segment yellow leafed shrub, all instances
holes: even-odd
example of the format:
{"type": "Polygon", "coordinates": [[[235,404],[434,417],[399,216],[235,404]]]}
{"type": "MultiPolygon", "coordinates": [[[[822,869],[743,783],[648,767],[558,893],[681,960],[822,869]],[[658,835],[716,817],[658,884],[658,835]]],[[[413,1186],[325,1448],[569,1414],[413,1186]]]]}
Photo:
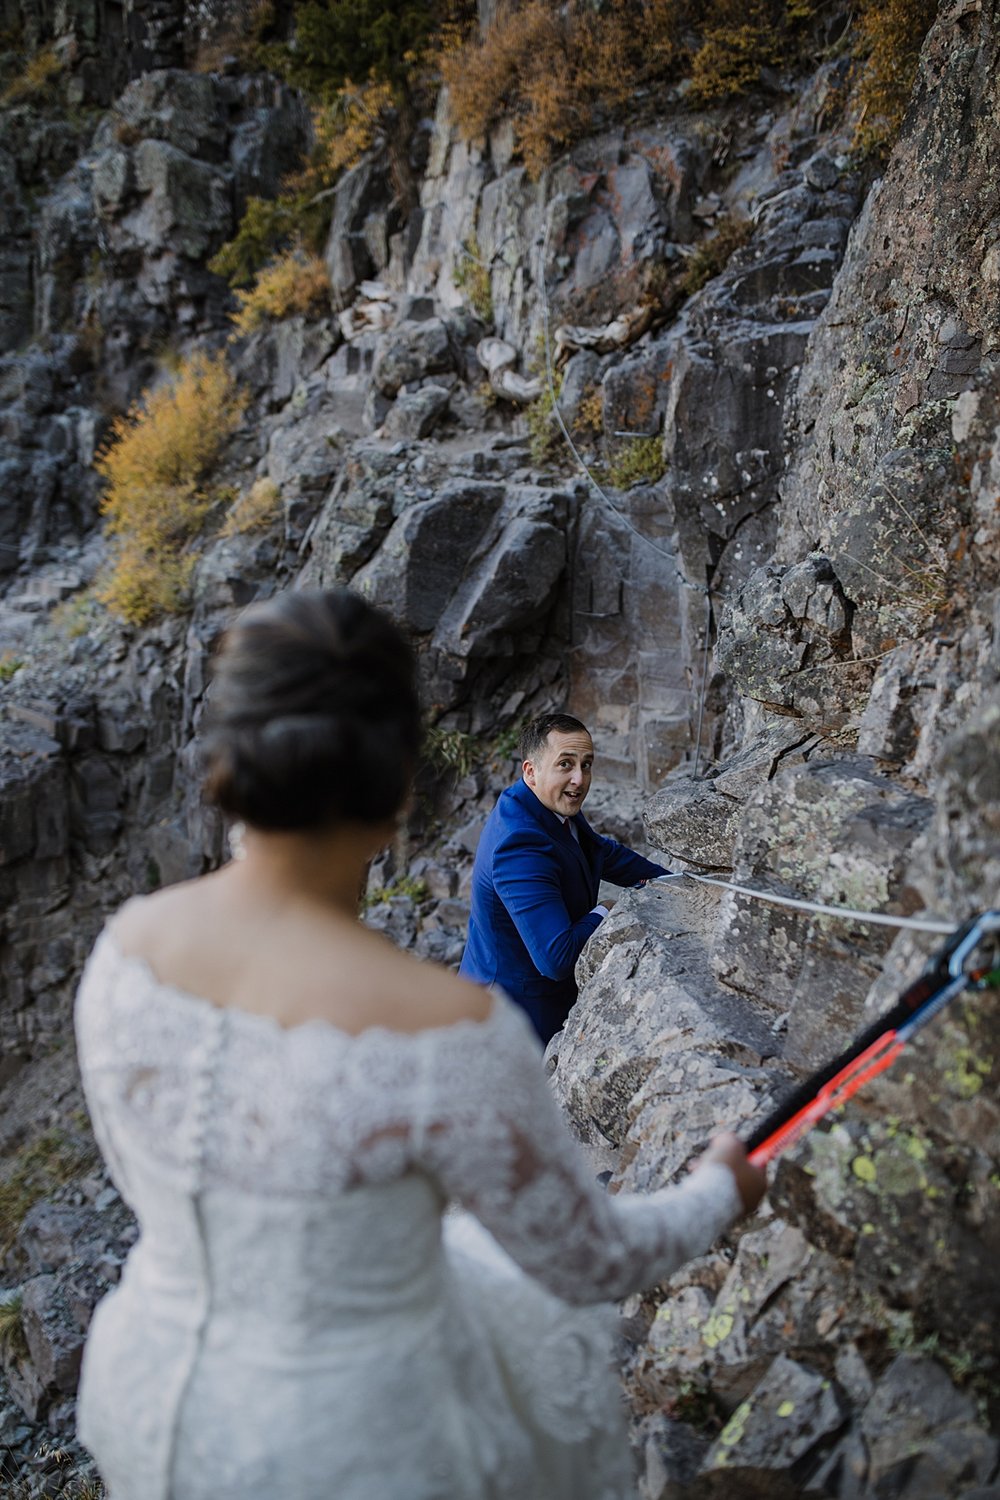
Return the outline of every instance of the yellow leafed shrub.
{"type": "Polygon", "coordinates": [[[864,0],[858,22],[859,34],[858,50],[863,60],[858,90],[858,102],[862,106],[856,140],[862,150],[876,154],[886,153],[899,131],[914,83],[922,42],[937,12],[938,0],[864,0]]]}
{"type": "Polygon", "coordinates": [[[547,0],[529,0],[521,6],[502,4],[485,36],[444,52],[439,59],[442,75],[449,88],[453,114],[459,130],[467,137],[481,136],[509,114],[513,119],[518,147],[532,176],[537,176],[557,153],[587,132],[597,107],[613,110],[625,104],[640,84],[671,74],[682,54],[679,41],[681,6],[674,0],[611,0],[598,13],[582,0],[564,7],[547,0]]]}
{"type": "Polygon", "coordinates": [[[284,318],[305,313],[329,298],[330,285],[328,271],[322,259],[299,250],[292,250],[284,253],[259,272],[252,288],[236,290],[239,307],[232,321],[238,333],[247,335],[266,321],[278,321],[284,318]]]}
{"type": "Polygon", "coordinates": [[[1,104],[13,104],[39,98],[47,93],[62,71],[63,64],[55,50],[48,47],[28,59],[22,71],[7,87],[0,98],[1,104]]]}
{"type": "Polygon", "coordinates": [[[818,7],[812,0],[713,0],[704,9],[700,21],[701,43],[691,63],[691,94],[695,100],[706,101],[733,96],[758,85],[762,68],[781,68],[793,60],[818,7]]]}
{"type": "Polygon", "coordinates": [[[309,254],[315,254],[327,236],[332,200],[328,190],[374,145],[392,113],[393,99],[390,85],[373,80],[359,89],[348,80],[331,101],[315,108],[312,115],[314,142],[306,162],[283,180],[281,193],[274,201],[251,196],[235,235],[209,261],[209,270],[227,279],[232,287],[247,287],[280,249],[304,245],[309,254]]]}
{"type": "Polygon", "coordinates": [[[222,354],[210,355],[200,352],[183,361],[172,381],[147,394],[142,402],[114,422],[110,437],[95,464],[107,487],[102,506],[109,534],[118,542],[112,570],[98,596],[101,602],[132,623],[141,624],[161,612],[181,607],[193,559],[185,550],[215,499],[204,483],[225,442],[241,421],[246,397],[239,391],[222,354]]]}
{"type": "MultiPolygon", "coordinates": [[[[555,155],[599,123],[599,117],[628,107],[645,87],[689,74],[693,99],[708,101],[734,96],[759,84],[763,68],[783,68],[814,55],[816,29],[828,0],[641,0],[606,0],[598,6],[591,0],[503,0],[486,34],[445,50],[438,59],[458,128],[467,138],[482,135],[507,116],[513,118],[518,147],[532,175],[536,176],[555,155]]],[[[915,4],[918,0],[890,0],[890,5],[915,4]]],[[[880,0],[867,0],[876,10],[880,0]]]]}
{"type": "Polygon", "coordinates": [[[330,102],[314,108],[312,115],[314,142],[307,164],[284,184],[289,191],[310,193],[321,192],[336,182],[340,174],[356,164],[373,144],[394,103],[390,84],[372,79],[358,88],[348,78],[330,102]]]}
{"type": "Polygon", "coordinates": [[[181,612],[186,605],[191,574],[197,560],[194,555],[173,555],[149,549],[129,538],[118,548],[112,573],[97,593],[98,599],[114,613],[131,624],[141,625],[165,614],[181,612]]]}
{"type": "Polygon", "coordinates": [[[281,492],[279,486],[271,479],[264,477],[257,479],[246,493],[237,499],[228,513],[220,534],[229,537],[267,528],[275,521],[281,511],[281,492]]]}

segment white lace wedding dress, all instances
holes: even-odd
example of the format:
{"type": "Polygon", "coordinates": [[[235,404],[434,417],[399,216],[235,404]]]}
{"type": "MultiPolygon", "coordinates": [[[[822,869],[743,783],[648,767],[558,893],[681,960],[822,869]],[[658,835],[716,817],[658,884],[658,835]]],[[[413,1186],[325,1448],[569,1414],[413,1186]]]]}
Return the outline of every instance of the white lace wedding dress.
{"type": "Polygon", "coordinates": [[[488,1018],[409,1035],[375,1028],[353,1037],[320,1020],[286,1030],[267,1018],[220,1008],[158,981],[143,960],[123,955],[106,933],[91,956],[76,1003],[80,1061],[94,1125],[113,1177],[142,1228],[118,1286],[97,1309],[85,1353],[78,1425],[114,1500],[622,1500],[633,1495],[606,1309],[586,1307],[656,1281],[708,1245],[739,1211],[732,1173],[717,1164],[701,1169],[683,1186],[649,1195],[609,1197],[598,1187],[551,1098],[530,1027],[511,1004],[498,996],[488,1018]],[[444,1215],[450,1200],[474,1214],[444,1215]]]}

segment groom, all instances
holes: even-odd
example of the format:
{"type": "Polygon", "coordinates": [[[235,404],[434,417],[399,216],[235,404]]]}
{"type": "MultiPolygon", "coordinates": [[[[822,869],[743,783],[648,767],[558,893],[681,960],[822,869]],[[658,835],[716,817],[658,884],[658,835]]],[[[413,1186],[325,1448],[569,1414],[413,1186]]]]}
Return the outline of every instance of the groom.
{"type": "Polygon", "coordinates": [[[473,870],[469,934],[459,973],[481,984],[497,984],[526,1011],[544,1044],[561,1028],[578,994],[573,971],[579,953],[614,903],[597,904],[601,879],[630,887],[668,872],[626,847],[594,832],[580,811],[591,785],[594,751],[591,736],[581,721],[567,714],[549,713],[528,723],[520,739],[523,778],[501,793],[480,837],[473,870]]]}

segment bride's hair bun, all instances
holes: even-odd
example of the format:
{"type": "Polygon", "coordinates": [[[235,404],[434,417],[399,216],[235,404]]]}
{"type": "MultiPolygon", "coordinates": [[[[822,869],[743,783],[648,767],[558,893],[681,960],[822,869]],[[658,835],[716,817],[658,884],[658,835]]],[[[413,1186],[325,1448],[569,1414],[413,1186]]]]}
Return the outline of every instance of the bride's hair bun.
{"type": "Polygon", "coordinates": [[[420,717],[414,656],[396,625],[354,593],[342,589],[327,591],[288,591],[245,611],[223,637],[213,663],[204,745],[206,797],[229,815],[264,830],[296,830],[325,827],[343,821],[377,823],[393,818],[407,794],[420,744],[420,717]]]}

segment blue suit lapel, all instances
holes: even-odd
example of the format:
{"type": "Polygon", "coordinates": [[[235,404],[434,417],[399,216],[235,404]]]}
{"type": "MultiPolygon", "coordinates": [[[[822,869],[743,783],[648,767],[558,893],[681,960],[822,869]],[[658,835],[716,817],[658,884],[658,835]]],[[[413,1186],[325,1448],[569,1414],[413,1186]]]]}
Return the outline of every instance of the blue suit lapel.
{"type": "Polygon", "coordinates": [[[549,809],[543,805],[523,780],[514,784],[510,789],[525,812],[539,822],[552,839],[556,847],[575,864],[584,879],[589,901],[596,899],[597,880],[583,847],[585,839],[593,837],[589,825],[582,821],[582,813],[575,814],[577,825],[582,824],[579,843],[573,836],[566,824],[549,809]]]}

